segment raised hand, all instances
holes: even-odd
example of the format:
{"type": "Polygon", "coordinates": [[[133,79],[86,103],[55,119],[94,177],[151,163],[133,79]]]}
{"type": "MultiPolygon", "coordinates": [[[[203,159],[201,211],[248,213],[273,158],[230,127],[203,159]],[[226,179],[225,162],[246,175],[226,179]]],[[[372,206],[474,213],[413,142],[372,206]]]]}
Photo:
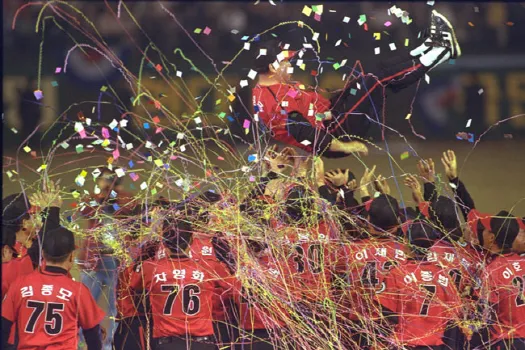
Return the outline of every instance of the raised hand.
{"type": "Polygon", "coordinates": [[[336,169],[325,173],[325,179],[330,182],[333,186],[338,187],[340,187],[348,184],[349,173],[349,169],[336,169]]]}
{"type": "Polygon", "coordinates": [[[39,207],[43,209],[49,207],[62,207],[62,199],[60,193],[60,187],[56,184],[51,181],[47,185],[47,190],[35,193],[30,198],[30,202],[34,205],[39,207]]]}
{"type": "Polygon", "coordinates": [[[457,162],[455,153],[451,150],[450,150],[443,152],[443,156],[441,160],[445,168],[445,172],[449,180],[453,180],[453,179],[457,178],[457,162]]]}
{"type": "Polygon", "coordinates": [[[295,152],[292,147],[288,147],[277,153],[278,147],[279,146],[275,145],[269,148],[264,157],[263,160],[267,167],[269,172],[282,173],[286,168],[286,166],[290,165],[291,161],[291,157],[295,152]]]}
{"type": "Polygon", "coordinates": [[[365,169],[365,173],[364,174],[360,180],[360,185],[361,197],[364,197],[369,196],[368,185],[371,184],[374,173],[376,168],[375,164],[371,169],[365,169]]]}
{"type": "Polygon", "coordinates": [[[374,186],[376,190],[382,194],[389,195],[390,193],[390,188],[385,178],[381,175],[380,174],[374,182],[374,186]]]}
{"type": "Polygon", "coordinates": [[[408,174],[404,181],[404,184],[411,189],[413,198],[416,203],[418,204],[424,201],[421,185],[417,178],[414,175],[408,174]]]}
{"type": "Polygon", "coordinates": [[[423,178],[425,182],[430,183],[436,182],[435,181],[435,165],[432,159],[433,158],[430,158],[426,160],[420,160],[417,165],[419,173],[419,175],[423,178]]]}

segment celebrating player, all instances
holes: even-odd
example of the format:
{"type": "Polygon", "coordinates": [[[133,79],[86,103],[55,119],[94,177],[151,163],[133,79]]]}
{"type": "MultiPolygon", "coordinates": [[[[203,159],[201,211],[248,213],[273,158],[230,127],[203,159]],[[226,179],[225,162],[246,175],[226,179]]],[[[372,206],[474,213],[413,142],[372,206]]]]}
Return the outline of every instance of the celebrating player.
{"type": "Polygon", "coordinates": [[[443,15],[434,10],[431,19],[430,37],[422,44],[404,57],[394,57],[379,77],[369,74],[345,86],[342,93],[329,101],[316,91],[307,91],[300,88],[300,84],[292,84],[290,72],[291,66],[289,60],[293,55],[291,51],[277,52],[276,44],[269,44],[266,48],[267,53],[257,59],[258,83],[252,92],[255,114],[269,130],[273,139],[304,149],[306,151],[334,158],[344,157],[354,152],[367,154],[367,148],[363,143],[353,140],[352,134],[362,138],[366,136],[370,125],[370,115],[375,118],[381,109],[373,104],[381,105],[383,99],[381,87],[386,86],[394,91],[398,91],[418,81],[430,70],[451,58],[456,58],[462,54],[455,36],[453,27],[443,15]]]}
{"type": "Polygon", "coordinates": [[[100,323],[104,317],[104,313],[97,305],[87,288],[81,283],[73,281],[68,274],[73,265],[73,253],[75,249],[74,233],[62,227],[46,232],[43,242],[43,253],[46,266],[42,269],[20,278],[12,284],[2,305],[2,347],[6,346],[11,325],[16,324],[19,338],[18,349],[62,348],[76,349],[78,341],[78,327],[82,328],[89,350],[96,350],[101,349],[101,332],[100,323]]]}
{"type": "Polygon", "coordinates": [[[189,250],[192,243],[193,231],[191,224],[182,220],[166,218],[163,226],[164,244],[167,249],[165,255],[156,261],[147,261],[142,264],[142,268],[131,281],[130,286],[137,289],[142,288],[148,291],[149,295],[154,326],[153,330],[154,346],[155,350],[179,348],[183,349],[200,350],[215,349],[215,340],[212,319],[212,312],[213,298],[216,287],[228,290],[231,284],[224,281],[229,275],[225,267],[218,263],[212,264],[209,260],[203,265],[201,260],[189,257],[189,250]]]}

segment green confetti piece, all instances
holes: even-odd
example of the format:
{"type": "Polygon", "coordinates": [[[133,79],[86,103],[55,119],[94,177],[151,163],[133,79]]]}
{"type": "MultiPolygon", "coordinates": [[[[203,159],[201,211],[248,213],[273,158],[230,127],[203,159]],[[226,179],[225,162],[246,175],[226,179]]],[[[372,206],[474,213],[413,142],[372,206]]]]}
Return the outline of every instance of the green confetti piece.
{"type": "Polygon", "coordinates": [[[319,11],[318,10],[318,5],[312,5],[312,10],[315,12],[319,11]]]}
{"type": "Polygon", "coordinates": [[[351,39],[351,33],[349,33],[348,36],[349,39],[351,39]]]}
{"type": "Polygon", "coordinates": [[[154,187],[151,191],[151,195],[156,195],[157,193],[157,191],[154,187]]]}
{"type": "Polygon", "coordinates": [[[100,90],[102,92],[108,91],[107,90],[108,87],[106,86],[102,86],[100,90]]]}
{"type": "Polygon", "coordinates": [[[222,119],[226,116],[226,113],[224,112],[220,112],[222,113],[219,113],[218,117],[222,119]]]}
{"type": "Polygon", "coordinates": [[[221,103],[221,99],[219,99],[216,101],[216,105],[219,105],[221,103]]]}
{"type": "Polygon", "coordinates": [[[51,84],[53,87],[57,87],[58,86],[58,82],[56,81],[52,81],[51,84]]]}
{"type": "Polygon", "coordinates": [[[163,165],[163,161],[161,159],[157,159],[154,161],[155,165],[157,165],[158,167],[162,167],[163,165]]]}
{"type": "Polygon", "coordinates": [[[402,153],[400,157],[401,160],[405,160],[405,159],[409,158],[409,153],[408,151],[403,153],[402,153]]]}
{"type": "Polygon", "coordinates": [[[350,92],[352,95],[356,95],[357,91],[357,90],[352,88],[350,91],[350,92]]]}
{"type": "Polygon", "coordinates": [[[366,19],[366,14],[362,14],[361,16],[360,14],[359,21],[359,22],[363,22],[362,23],[366,22],[367,18],[366,19]]]}
{"type": "Polygon", "coordinates": [[[82,153],[83,151],[83,145],[77,145],[76,148],[76,152],[78,153],[82,153]]]}
{"type": "Polygon", "coordinates": [[[201,28],[196,28],[194,31],[194,33],[199,34],[203,31],[202,30],[201,28]]]}
{"type": "Polygon", "coordinates": [[[333,64],[334,69],[337,70],[340,68],[340,64],[338,63],[334,63],[336,64],[333,64]]]}
{"type": "Polygon", "coordinates": [[[273,33],[270,34],[274,37],[278,37],[279,36],[273,33]]]}

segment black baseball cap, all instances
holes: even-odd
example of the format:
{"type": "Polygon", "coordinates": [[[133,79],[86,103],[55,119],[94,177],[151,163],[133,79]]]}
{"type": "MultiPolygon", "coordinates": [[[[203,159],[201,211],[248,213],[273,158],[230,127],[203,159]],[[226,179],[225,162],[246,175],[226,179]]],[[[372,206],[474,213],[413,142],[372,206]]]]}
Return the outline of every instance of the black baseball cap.
{"type": "Polygon", "coordinates": [[[42,245],[43,251],[47,256],[55,258],[61,257],[66,255],[72,252],[76,249],[75,242],[74,233],[63,227],[59,227],[52,230],[47,231],[44,235],[42,245]]]}
{"type": "Polygon", "coordinates": [[[495,217],[490,218],[490,231],[495,235],[495,239],[501,249],[510,249],[519,233],[520,229],[520,226],[517,218],[506,211],[500,211],[495,217]]]}

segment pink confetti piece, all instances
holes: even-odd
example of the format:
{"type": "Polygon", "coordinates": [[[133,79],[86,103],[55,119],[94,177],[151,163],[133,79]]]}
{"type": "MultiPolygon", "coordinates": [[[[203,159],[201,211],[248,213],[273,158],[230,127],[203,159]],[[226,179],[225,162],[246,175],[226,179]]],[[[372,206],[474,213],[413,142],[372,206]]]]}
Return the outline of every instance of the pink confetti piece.
{"type": "Polygon", "coordinates": [[[110,136],[109,132],[107,128],[103,127],[102,130],[102,136],[106,139],[110,138],[110,136]]]}
{"type": "Polygon", "coordinates": [[[316,21],[321,21],[321,15],[317,14],[316,15],[315,13],[314,18],[316,21]]]}
{"type": "Polygon", "coordinates": [[[170,155],[170,160],[175,160],[179,157],[177,156],[172,155],[171,157],[170,155]]]}
{"type": "Polygon", "coordinates": [[[211,29],[209,27],[205,27],[205,30],[204,28],[203,34],[208,35],[211,33],[211,29]]]}
{"type": "Polygon", "coordinates": [[[388,27],[392,25],[393,24],[389,21],[388,21],[383,24],[387,27],[388,27]]]}
{"type": "Polygon", "coordinates": [[[161,133],[163,130],[164,129],[159,127],[157,128],[156,129],[155,134],[161,133]]]}
{"type": "Polygon", "coordinates": [[[120,153],[118,149],[117,149],[113,151],[112,155],[114,160],[116,160],[120,157],[120,153]]]}
{"type": "Polygon", "coordinates": [[[133,173],[129,174],[129,175],[134,182],[136,182],[139,178],[139,177],[136,173],[133,173]]]}
{"type": "Polygon", "coordinates": [[[255,176],[250,176],[249,179],[250,182],[254,182],[255,180],[255,176]]]}
{"type": "Polygon", "coordinates": [[[61,67],[57,67],[55,70],[55,74],[57,74],[61,73],[62,69],[61,67]]]}
{"type": "Polygon", "coordinates": [[[246,119],[245,119],[243,124],[243,128],[245,129],[249,129],[250,127],[250,120],[246,119]]]}
{"type": "Polygon", "coordinates": [[[291,98],[295,98],[297,96],[298,92],[294,89],[290,89],[289,91],[288,89],[287,96],[293,97],[291,98]]]}
{"type": "Polygon", "coordinates": [[[224,161],[224,158],[220,156],[218,156],[217,159],[223,161],[224,161]]]}
{"type": "Polygon", "coordinates": [[[83,129],[79,131],[80,138],[82,139],[86,138],[86,131],[83,129]]]}

